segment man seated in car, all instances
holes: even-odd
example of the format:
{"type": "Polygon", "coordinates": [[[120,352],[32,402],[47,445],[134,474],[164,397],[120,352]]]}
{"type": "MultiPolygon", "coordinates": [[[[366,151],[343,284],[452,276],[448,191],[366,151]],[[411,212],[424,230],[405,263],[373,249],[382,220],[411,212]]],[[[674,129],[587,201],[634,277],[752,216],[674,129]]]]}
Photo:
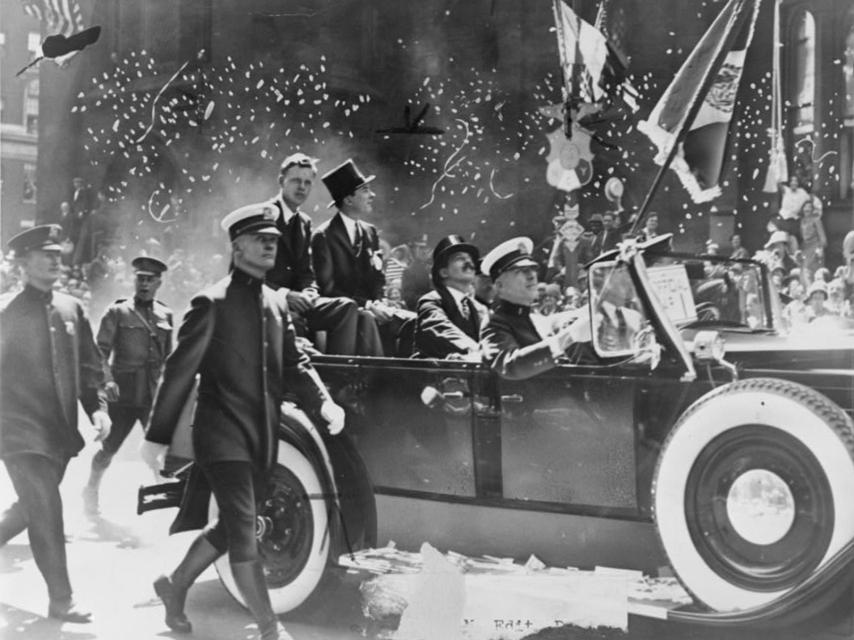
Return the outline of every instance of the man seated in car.
{"type": "Polygon", "coordinates": [[[481,335],[481,347],[485,362],[502,377],[510,379],[525,379],[555,367],[572,344],[591,341],[590,323],[586,313],[578,313],[574,322],[567,325],[536,326],[531,316],[531,307],[537,297],[538,265],[531,257],[533,243],[528,237],[516,237],[501,244],[486,255],[481,266],[483,272],[489,274],[495,284],[496,297],[491,317],[481,335]]]}
{"type": "Polygon", "coordinates": [[[603,352],[612,353],[633,351],[633,338],[642,328],[644,321],[643,314],[638,310],[642,308],[629,274],[624,268],[606,271],[593,270],[593,279],[594,329],[599,347],[603,352]]]}
{"type": "Polygon", "coordinates": [[[480,256],[477,248],[458,235],[450,235],[441,239],[434,249],[430,276],[435,289],[420,297],[417,303],[417,316],[415,332],[415,357],[459,359],[479,361],[481,356],[478,342],[481,329],[488,319],[488,309],[472,298],[477,264],[480,256]]]}

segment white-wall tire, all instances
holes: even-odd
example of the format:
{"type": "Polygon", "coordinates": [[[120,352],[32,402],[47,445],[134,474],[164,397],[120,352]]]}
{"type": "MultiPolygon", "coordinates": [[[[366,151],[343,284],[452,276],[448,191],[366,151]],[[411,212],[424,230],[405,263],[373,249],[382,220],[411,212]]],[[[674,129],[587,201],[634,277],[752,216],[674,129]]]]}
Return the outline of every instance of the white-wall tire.
{"type": "Polygon", "coordinates": [[[758,378],[739,381],[714,390],[694,403],[677,422],[661,449],[653,484],[653,507],[659,539],[679,580],[696,598],[716,611],[731,611],[760,606],[796,588],[798,583],[815,571],[854,536],[854,423],[841,409],[813,389],[788,381],[758,378]],[[740,537],[720,503],[727,487],[750,468],[769,470],[783,477],[794,498],[794,521],[781,540],[759,545],[740,537]]]}
{"type": "MultiPolygon", "coordinates": [[[[271,476],[272,487],[278,494],[271,493],[266,502],[258,505],[259,517],[259,550],[262,556],[272,607],[278,615],[297,609],[316,591],[327,568],[331,538],[326,500],[322,499],[323,488],[318,474],[306,457],[290,443],[280,441],[277,462],[271,476]],[[276,515],[279,508],[294,516],[276,515]]],[[[236,585],[226,553],[216,561],[215,566],[223,585],[236,600],[245,606],[245,602],[236,585]]],[[[213,521],[220,512],[212,496],[209,507],[209,520],[213,521]]]]}

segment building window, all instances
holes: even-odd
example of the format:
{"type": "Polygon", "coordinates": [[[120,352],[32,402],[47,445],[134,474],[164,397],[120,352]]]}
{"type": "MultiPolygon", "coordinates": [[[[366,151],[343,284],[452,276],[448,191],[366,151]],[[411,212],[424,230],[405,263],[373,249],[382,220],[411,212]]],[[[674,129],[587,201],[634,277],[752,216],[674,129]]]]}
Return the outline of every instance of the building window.
{"type": "Polygon", "coordinates": [[[23,170],[22,201],[25,203],[35,203],[37,190],[36,181],[36,165],[31,163],[24,163],[23,170]]]}
{"type": "Polygon", "coordinates": [[[28,32],[28,50],[33,58],[35,57],[41,46],[41,37],[40,33],[36,32],[28,32]]]}
{"type": "Polygon", "coordinates": [[[793,72],[789,95],[789,101],[790,119],[789,126],[792,132],[797,135],[811,133],[814,129],[815,76],[816,72],[815,49],[816,39],[815,19],[810,11],[803,11],[797,16],[793,26],[792,39],[792,66],[793,72]]]}
{"type": "Polygon", "coordinates": [[[37,134],[38,127],[39,105],[39,79],[36,77],[30,79],[27,83],[25,92],[24,105],[24,123],[27,133],[33,134],[37,134]]]}

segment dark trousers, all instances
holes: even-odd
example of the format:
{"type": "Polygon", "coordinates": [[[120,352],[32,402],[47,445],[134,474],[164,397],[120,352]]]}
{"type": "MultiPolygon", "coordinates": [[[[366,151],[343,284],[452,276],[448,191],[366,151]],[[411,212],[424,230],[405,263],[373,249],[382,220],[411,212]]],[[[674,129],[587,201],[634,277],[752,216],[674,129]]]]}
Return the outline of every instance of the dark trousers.
{"type": "Polygon", "coordinates": [[[266,493],[266,480],[264,474],[259,472],[250,462],[226,461],[206,464],[200,466],[211,488],[219,509],[219,516],[216,522],[208,525],[204,534],[213,547],[223,553],[228,552],[230,563],[249,562],[259,560],[256,536],[256,504],[263,499],[266,493]]]}
{"type": "Polygon", "coordinates": [[[311,331],[327,331],[326,352],[330,354],[357,355],[357,334],[358,308],[355,302],[351,299],[343,297],[318,297],[306,315],[308,327],[311,331]]]}
{"type": "Polygon", "coordinates": [[[130,406],[111,403],[108,409],[112,424],[109,435],[102,443],[101,449],[96,453],[93,459],[93,466],[97,469],[104,469],[109,466],[112,459],[128,436],[134,425],[138,420],[143,426],[147,419],[150,409],[149,407],[130,406]]]}
{"type": "Polygon", "coordinates": [[[72,592],[68,575],[64,533],[63,509],[59,486],[65,472],[67,461],[62,462],[37,454],[16,454],[5,458],[4,463],[19,500],[0,517],[0,542],[5,542],[27,528],[33,557],[47,584],[50,600],[56,602],[68,602],[71,598],[72,592]]]}

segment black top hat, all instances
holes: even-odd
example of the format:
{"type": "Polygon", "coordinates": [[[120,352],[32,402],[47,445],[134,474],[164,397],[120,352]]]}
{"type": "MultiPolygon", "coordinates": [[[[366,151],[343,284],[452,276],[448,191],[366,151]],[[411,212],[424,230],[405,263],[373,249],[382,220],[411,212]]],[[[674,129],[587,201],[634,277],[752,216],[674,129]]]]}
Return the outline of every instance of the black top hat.
{"type": "Polygon", "coordinates": [[[438,271],[447,265],[448,258],[455,252],[465,252],[469,254],[476,266],[479,262],[480,258],[479,250],[473,245],[469,243],[460,235],[452,234],[441,239],[437,244],[433,252],[433,261],[431,269],[431,275],[434,285],[440,285],[438,271]]]}
{"type": "Polygon", "coordinates": [[[331,195],[333,199],[327,206],[330,207],[339,203],[346,197],[352,194],[359,188],[369,183],[375,179],[375,175],[365,176],[358,169],[352,159],[349,159],[325,174],[321,178],[331,195]]]}
{"type": "Polygon", "coordinates": [[[148,256],[141,256],[134,259],[131,263],[132,268],[134,269],[135,273],[159,276],[168,269],[167,265],[159,259],[148,256]]]}
{"type": "Polygon", "coordinates": [[[8,241],[7,245],[10,249],[15,251],[16,255],[20,256],[33,249],[50,250],[60,251],[62,249],[60,242],[62,234],[62,230],[61,226],[54,224],[43,225],[35,226],[14,236],[8,241]]]}

